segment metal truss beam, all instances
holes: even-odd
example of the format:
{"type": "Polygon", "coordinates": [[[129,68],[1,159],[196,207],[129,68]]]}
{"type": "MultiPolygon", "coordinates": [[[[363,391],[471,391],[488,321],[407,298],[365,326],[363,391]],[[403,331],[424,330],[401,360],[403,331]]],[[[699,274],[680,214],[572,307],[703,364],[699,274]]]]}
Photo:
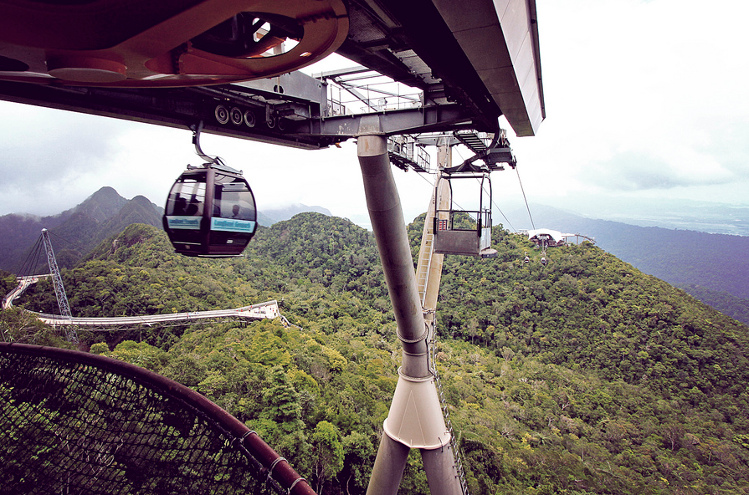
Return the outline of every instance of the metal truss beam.
{"type": "Polygon", "coordinates": [[[455,104],[434,105],[411,109],[376,112],[365,114],[345,115],[298,122],[292,125],[289,130],[294,133],[323,136],[333,136],[345,139],[357,136],[362,119],[375,117],[380,120],[382,135],[413,134],[427,132],[433,132],[446,131],[458,128],[475,128],[475,124],[470,115],[461,105],[455,104]]]}
{"type": "Polygon", "coordinates": [[[37,85],[0,81],[0,99],[15,102],[178,128],[188,129],[203,121],[203,132],[305,149],[323,148],[357,136],[362,117],[378,115],[384,135],[445,131],[461,128],[478,128],[473,116],[464,106],[453,103],[371,113],[326,117],[327,89],[324,83],[308,76],[276,78],[243,84],[211,87],[143,89],[64,87],[37,85]]]}

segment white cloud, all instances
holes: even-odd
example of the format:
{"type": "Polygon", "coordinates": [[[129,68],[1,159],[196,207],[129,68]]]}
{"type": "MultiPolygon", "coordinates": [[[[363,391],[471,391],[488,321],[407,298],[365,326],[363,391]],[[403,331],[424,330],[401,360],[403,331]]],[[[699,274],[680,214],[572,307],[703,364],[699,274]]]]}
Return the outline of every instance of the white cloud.
{"type": "MultiPolygon", "coordinates": [[[[745,87],[749,74],[749,59],[744,53],[749,41],[743,25],[749,14],[749,4],[738,0],[718,0],[709,4],[692,0],[537,0],[543,75],[547,117],[536,137],[512,139],[528,201],[553,203],[588,196],[595,202],[607,197],[681,197],[749,204],[749,98],[745,87]]],[[[187,131],[0,102],[2,140],[0,144],[0,214],[11,212],[54,213],[77,204],[101,186],[111,185],[127,198],[141,193],[160,205],[174,179],[188,163],[198,163],[187,131]]],[[[270,208],[297,202],[329,208],[334,214],[367,224],[367,213],[355,145],[349,141],[340,148],[306,151],[204,134],[201,145],[208,155],[219,155],[232,167],[243,169],[254,190],[260,207],[270,208]]],[[[425,210],[432,188],[419,174],[394,169],[407,221],[425,210]]],[[[516,172],[509,170],[494,174],[495,202],[504,209],[505,205],[523,203],[516,172]]],[[[327,61],[311,71],[328,69],[339,61],[327,61]]]]}
{"type": "Polygon", "coordinates": [[[513,140],[525,182],[538,193],[537,199],[589,193],[617,194],[623,190],[656,190],[666,195],[692,197],[713,194],[713,200],[748,202],[734,187],[726,187],[726,196],[714,197],[715,185],[749,184],[749,148],[744,137],[749,134],[749,99],[745,85],[749,70],[749,58],[743,55],[748,40],[743,24],[749,12],[746,2],[723,0],[709,4],[692,0],[568,0],[538,0],[538,14],[547,117],[536,137],[513,140]]]}

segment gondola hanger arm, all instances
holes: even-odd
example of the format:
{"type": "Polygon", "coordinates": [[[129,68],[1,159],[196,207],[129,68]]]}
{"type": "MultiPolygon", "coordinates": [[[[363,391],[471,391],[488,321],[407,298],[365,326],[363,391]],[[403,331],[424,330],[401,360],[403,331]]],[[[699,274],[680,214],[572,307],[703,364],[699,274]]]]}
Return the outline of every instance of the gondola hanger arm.
{"type": "Polygon", "coordinates": [[[217,156],[213,157],[206,154],[202,149],[200,145],[200,135],[204,124],[202,120],[197,125],[189,126],[193,132],[193,143],[195,147],[196,154],[206,162],[204,166],[207,165],[214,168],[228,171],[233,173],[237,173],[241,174],[242,172],[226,165],[221,158],[217,156]]]}

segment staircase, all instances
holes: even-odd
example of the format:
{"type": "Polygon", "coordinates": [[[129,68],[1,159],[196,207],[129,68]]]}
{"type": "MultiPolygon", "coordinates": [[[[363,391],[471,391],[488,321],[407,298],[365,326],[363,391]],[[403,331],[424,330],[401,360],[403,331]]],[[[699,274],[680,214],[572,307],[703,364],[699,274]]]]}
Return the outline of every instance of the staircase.
{"type": "Polygon", "coordinates": [[[456,468],[460,482],[463,495],[469,495],[465,474],[458,448],[458,444],[453,427],[449,418],[449,408],[444,396],[444,391],[439,376],[436,365],[435,341],[436,329],[436,324],[433,320],[430,329],[430,335],[428,343],[429,353],[429,367],[434,377],[446,426],[450,436],[450,444],[454,457],[456,468]]]}
{"type": "Polygon", "coordinates": [[[432,255],[434,251],[433,246],[434,234],[430,232],[423,235],[422,244],[416,271],[417,285],[420,301],[424,307],[425,299],[429,276],[429,272],[431,265],[432,255]]]}
{"type": "Polygon", "coordinates": [[[481,135],[474,131],[454,131],[453,136],[459,141],[471,150],[476,155],[483,153],[488,149],[487,144],[487,136],[482,133],[481,135]]]}
{"type": "MultiPolygon", "coordinates": [[[[429,213],[425,220],[425,227],[423,231],[421,247],[416,269],[417,288],[424,313],[425,321],[429,326],[429,335],[427,341],[429,352],[429,368],[434,378],[446,427],[450,435],[450,445],[461,486],[461,490],[464,495],[469,494],[465,477],[465,473],[459,453],[456,437],[449,416],[448,404],[445,399],[442,386],[436,366],[435,342],[436,332],[436,320],[435,309],[427,307],[436,304],[436,295],[434,301],[426,301],[427,292],[429,285],[429,274],[432,267],[432,260],[435,255],[433,246],[434,234],[431,226],[434,218],[434,210],[432,209],[430,217],[429,213]]],[[[438,275],[432,283],[439,284],[440,279],[438,275]]]]}

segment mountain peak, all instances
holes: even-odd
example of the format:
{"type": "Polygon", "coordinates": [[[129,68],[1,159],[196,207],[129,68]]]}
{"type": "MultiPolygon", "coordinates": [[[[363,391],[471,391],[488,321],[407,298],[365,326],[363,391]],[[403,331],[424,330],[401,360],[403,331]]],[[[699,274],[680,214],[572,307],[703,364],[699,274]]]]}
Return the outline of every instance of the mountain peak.
{"type": "Polygon", "coordinates": [[[110,186],[103,186],[89,197],[92,198],[120,198],[120,196],[114,188],[110,186]]]}
{"type": "Polygon", "coordinates": [[[107,186],[101,188],[77,206],[72,209],[72,213],[83,213],[98,222],[107,220],[116,214],[128,201],[128,200],[118,194],[114,188],[107,186]]]}

